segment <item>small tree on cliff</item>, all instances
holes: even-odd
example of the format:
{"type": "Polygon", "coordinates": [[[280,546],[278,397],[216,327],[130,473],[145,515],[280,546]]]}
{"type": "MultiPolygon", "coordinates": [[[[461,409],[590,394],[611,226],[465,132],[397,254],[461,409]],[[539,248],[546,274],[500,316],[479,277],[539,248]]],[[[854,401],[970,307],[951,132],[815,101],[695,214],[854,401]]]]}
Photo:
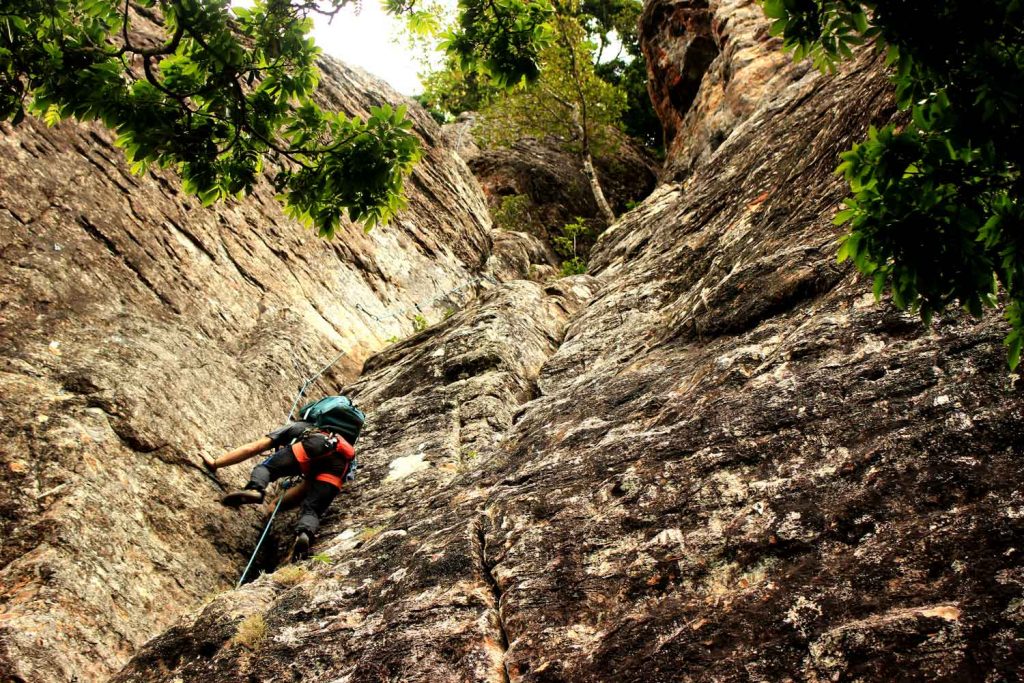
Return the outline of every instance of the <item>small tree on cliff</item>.
{"type": "Polygon", "coordinates": [[[460,0],[460,20],[442,42],[450,57],[444,68],[426,75],[423,103],[449,110],[469,103],[481,111],[476,132],[489,144],[507,145],[524,136],[554,139],[579,156],[581,169],[602,220],[610,223],[615,218],[595,170],[593,158],[604,148],[621,144],[622,137],[610,133],[620,128],[652,148],[657,146],[661,131],[646,91],[646,72],[640,50],[636,24],[643,4],[631,0],[460,0]],[[605,52],[617,44],[620,53],[607,60],[605,52]],[[494,30],[506,26],[504,33],[494,30]]]}
{"type": "Polygon", "coordinates": [[[495,96],[492,102],[482,110],[477,129],[479,135],[489,144],[508,145],[525,136],[542,138],[551,137],[576,154],[600,215],[606,223],[611,223],[615,217],[602,188],[594,166],[593,158],[595,151],[604,146],[613,146],[618,141],[609,138],[609,131],[617,128],[626,105],[625,93],[595,76],[591,52],[593,46],[586,41],[583,27],[573,18],[560,13],[553,16],[550,23],[555,39],[540,54],[542,73],[535,82],[517,87],[495,96]]]}
{"type": "MultiPolygon", "coordinates": [[[[617,124],[631,137],[653,150],[660,148],[662,129],[647,92],[647,73],[639,38],[638,23],[643,4],[640,0],[574,0],[573,2],[533,3],[541,9],[518,16],[517,30],[525,35],[532,30],[540,47],[536,55],[538,73],[548,70],[542,59],[543,49],[555,34],[547,24],[554,12],[575,20],[583,29],[586,40],[592,44],[588,57],[598,78],[625,93],[626,106],[617,124]],[[529,21],[535,18],[543,23],[532,27],[529,21]]],[[[462,3],[462,21],[448,34],[449,42],[448,59],[442,67],[421,75],[424,86],[421,102],[439,114],[458,114],[469,110],[478,111],[495,100],[500,91],[494,84],[521,83],[518,77],[495,77],[495,65],[487,60],[474,58],[473,50],[488,50],[486,25],[481,18],[479,26],[466,27],[466,20],[484,15],[484,11],[469,0],[462,3]]],[[[515,13],[525,3],[510,5],[493,4],[492,13],[515,13]]],[[[534,79],[527,68],[523,72],[528,82],[534,79]]]]}
{"type": "MultiPolygon", "coordinates": [[[[311,98],[319,77],[314,63],[319,52],[308,35],[313,14],[335,15],[349,0],[258,0],[249,8],[229,8],[228,0],[22,0],[0,11],[0,118],[17,125],[30,113],[52,125],[65,118],[96,120],[113,129],[134,170],[141,173],[150,165],[173,168],[181,175],[184,188],[206,203],[251,191],[267,160],[274,164],[276,184],[289,215],[315,225],[323,236],[332,236],[343,214],[368,226],[389,219],[402,204],[402,181],[420,155],[418,143],[402,108],[378,107],[365,120],[323,110],[311,98]]],[[[400,0],[387,3],[392,13],[409,10],[400,0]]]]}
{"type": "Polygon", "coordinates": [[[588,37],[598,45],[593,59],[595,74],[605,82],[623,90],[626,100],[626,106],[621,118],[621,125],[626,133],[654,152],[662,147],[663,128],[654,110],[647,87],[647,67],[640,43],[639,22],[644,3],[637,0],[582,0],[578,15],[588,37]]]}
{"type": "Polygon", "coordinates": [[[1018,365],[1024,340],[1024,54],[1024,5],[1019,0],[953,1],[929,5],[923,22],[919,3],[845,0],[764,0],[765,13],[775,21],[771,29],[798,58],[809,57],[822,69],[832,69],[838,60],[853,58],[853,47],[871,39],[887,54],[899,106],[911,114],[907,122],[870,130],[867,138],[844,154],[838,170],[849,181],[851,194],[835,222],[851,227],[839,251],[840,260],[851,259],[861,272],[873,279],[876,296],[889,289],[896,305],[918,311],[925,321],[956,301],[976,317],[988,306],[995,306],[1000,287],[1009,300],[1005,313],[1012,329],[1006,341],[1011,369],[1018,365]]]}

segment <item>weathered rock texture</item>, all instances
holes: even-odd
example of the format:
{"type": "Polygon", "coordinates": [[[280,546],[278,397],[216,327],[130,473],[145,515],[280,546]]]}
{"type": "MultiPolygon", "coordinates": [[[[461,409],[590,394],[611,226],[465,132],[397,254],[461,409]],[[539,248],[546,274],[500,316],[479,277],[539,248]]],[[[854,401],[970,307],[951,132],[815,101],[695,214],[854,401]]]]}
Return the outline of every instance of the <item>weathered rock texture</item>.
{"type": "Polygon", "coordinates": [[[875,303],[857,275],[835,264],[833,215],[844,193],[833,173],[837,153],[894,112],[879,64],[866,56],[831,78],[810,72],[763,101],[681,184],[668,184],[606,232],[592,259],[597,278],[570,278],[550,287],[508,282],[453,318],[373,358],[353,391],[370,411],[361,480],[342,500],[304,572],[277,572],[222,597],[144,647],[115,680],[522,681],[1012,681],[1024,667],[1024,566],[1021,536],[1024,433],[1020,376],[1006,373],[999,318],[975,322],[950,315],[924,331],[917,320],[875,303]],[[242,620],[265,625],[264,638],[239,637],[242,620]]]}
{"type": "Polygon", "coordinates": [[[548,287],[524,281],[506,284],[486,295],[477,305],[373,358],[351,393],[374,416],[360,440],[360,478],[368,484],[346,491],[317,551],[331,558],[327,564],[312,562],[299,586],[282,585],[286,571],[215,600],[195,619],[181,624],[151,643],[116,680],[162,680],[169,670],[185,679],[229,680],[250,674],[261,680],[289,680],[293,674],[309,680],[331,680],[346,672],[354,680],[501,680],[506,639],[497,609],[500,589],[490,572],[494,549],[487,546],[486,535],[491,523],[480,507],[486,492],[479,484],[481,464],[492,460],[520,405],[537,395],[536,380],[546,360],[559,348],[569,319],[593,292],[594,279],[577,276],[548,287]],[[229,642],[240,619],[257,613],[275,636],[251,649],[229,642]],[[280,628],[289,633],[283,641],[275,638],[280,628]]]}
{"type": "MultiPolygon", "coordinates": [[[[411,206],[392,226],[365,234],[359,226],[348,226],[329,244],[283,216],[267,183],[249,200],[205,210],[179,190],[177,180],[165,174],[134,178],[105,130],[64,124],[49,130],[32,121],[14,130],[4,127],[0,145],[0,340],[3,350],[0,372],[0,679],[34,681],[99,680],[120,667],[143,641],[166,627],[198,600],[230,584],[253,543],[255,515],[226,516],[215,502],[220,489],[197,468],[200,451],[212,453],[257,436],[283,418],[301,380],[343,350],[347,352],[311,391],[327,392],[358,373],[364,359],[389,337],[411,334],[416,302],[431,321],[474,296],[476,276],[489,255],[487,210],[474,178],[452,151],[435,143],[439,130],[422,111],[413,110],[426,155],[407,185],[411,206]]],[[[326,61],[322,96],[329,104],[352,114],[401,97],[364,75],[326,61]]]]}
{"type": "Polygon", "coordinates": [[[681,180],[709,157],[728,137],[735,127],[753,113],[766,97],[778,92],[790,82],[802,76],[810,68],[806,62],[794,64],[780,49],[782,41],[768,36],[769,23],[755,0],[651,0],[645,4],[641,22],[641,46],[648,64],[649,81],[648,88],[656,111],[664,126],[664,140],[668,155],[662,174],[662,180],[681,180]]]}
{"type": "MultiPolygon", "coordinates": [[[[873,300],[863,281],[833,258],[837,231],[831,221],[845,190],[832,173],[838,152],[894,112],[879,63],[867,55],[832,77],[810,72],[759,97],[759,103],[681,182],[664,185],[605,233],[592,258],[594,274],[544,285],[523,281],[500,284],[452,317],[372,357],[351,392],[369,412],[358,482],[340,497],[315,547],[319,557],[218,596],[140,649],[115,681],[564,681],[1010,681],[1024,668],[1024,566],[1020,527],[1024,512],[1022,379],[1006,372],[1001,320],[939,319],[932,329],[873,300]]],[[[211,522],[233,530],[232,513],[208,511],[211,522]]]]}

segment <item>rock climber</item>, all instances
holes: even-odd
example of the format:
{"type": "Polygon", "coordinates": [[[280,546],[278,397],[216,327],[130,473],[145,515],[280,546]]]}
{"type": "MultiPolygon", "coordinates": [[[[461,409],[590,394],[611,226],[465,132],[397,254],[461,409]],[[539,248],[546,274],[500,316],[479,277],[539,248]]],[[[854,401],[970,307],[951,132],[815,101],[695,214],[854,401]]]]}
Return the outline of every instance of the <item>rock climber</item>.
{"type": "MultiPolygon", "coordinates": [[[[284,477],[303,475],[302,483],[287,490],[281,503],[282,508],[294,507],[301,499],[301,510],[290,555],[291,560],[306,557],[320,524],[320,520],[346,480],[354,471],[354,445],[366,417],[345,396],[329,396],[301,407],[299,413],[300,419],[289,423],[259,439],[238,447],[214,459],[203,456],[205,466],[212,472],[244,461],[272,449],[274,453],[253,469],[248,484],[242,489],[225,494],[220,502],[227,507],[264,503],[266,486],[284,477]]],[[[268,514],[277,503],[276,499],[267,503],[268,514]]]]}

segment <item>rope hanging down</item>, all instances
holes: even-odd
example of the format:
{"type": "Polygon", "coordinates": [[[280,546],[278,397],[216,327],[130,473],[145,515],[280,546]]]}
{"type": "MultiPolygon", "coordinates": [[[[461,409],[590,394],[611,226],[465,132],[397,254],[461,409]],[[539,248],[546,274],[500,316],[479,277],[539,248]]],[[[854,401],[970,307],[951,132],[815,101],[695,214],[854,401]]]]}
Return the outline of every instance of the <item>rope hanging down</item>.
{"type": "Polygon", "coordinates": [[[325,372],[338,362],[341,358],[347,354],[346,350],[342,350],[327,364],[313,375],[305,379],[298,392],[287,414],[287,420],[292,422],[294,415],[294,411],[310,386],[316,382],[325,372]]]}
{"type": "MultiPolygon", "coordinates": [[[[402,315],[414,307],[417,311],[422,311],[421,304],[429,306],[439,299],[446,298],[456,292],[485,280],[495,284],[500,284],[492,276],[481,275],[449,291],[422,302],[415,303],[411,306],[404,307],[401,311],[382,317],[375,316],[359,304],[356,304],[357,308],[378,322],[402,315]]],[[[283,502],[285,493],[294,483],[294,478],[289,478],[283,482],[281,492],[274,510],[268,519],[261,535],[245,568],[236,585],[236,589],[240,587],[249,573],[277,514],[283,502]]],[[[308,389],[328,370],[348,353],[343,349],[334,358],[312,375],[304,379],[286,416],[286,421],[292,421],[294,417],[294,412],[308,389]]]]}
{"type": "Polygon", "coordinates": [[[284,495],[287,490],[293,484],[290,478],[283,483],[281,492],[276,505],[266,524],[262,533],[246,566],[236,585],[236,589],[241,587],[251,568],[265,539],[280,508],[285,496],[284,495]]]}

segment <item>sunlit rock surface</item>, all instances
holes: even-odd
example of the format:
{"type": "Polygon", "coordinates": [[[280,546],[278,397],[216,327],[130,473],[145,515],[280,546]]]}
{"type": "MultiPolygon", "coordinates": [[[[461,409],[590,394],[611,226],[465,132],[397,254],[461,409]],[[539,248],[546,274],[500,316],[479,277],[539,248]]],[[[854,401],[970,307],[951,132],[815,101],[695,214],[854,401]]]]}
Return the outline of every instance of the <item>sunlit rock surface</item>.
{"type": "Polygon", "coordinates": [[[768,34],[770,22],[765,18],[760,4],[754,0],[651,0],[646,2],[640,24],[641,46],[648,64],[649,81],[648,90],[663,126],[668,157],[661,173],[663,180],[681,180],[691,173],[723,143],[737,126],[763,104],[766,97],[777,93],[809,70],[809,62],[795,63],[781,51],[781,41],[768,34]]]}

